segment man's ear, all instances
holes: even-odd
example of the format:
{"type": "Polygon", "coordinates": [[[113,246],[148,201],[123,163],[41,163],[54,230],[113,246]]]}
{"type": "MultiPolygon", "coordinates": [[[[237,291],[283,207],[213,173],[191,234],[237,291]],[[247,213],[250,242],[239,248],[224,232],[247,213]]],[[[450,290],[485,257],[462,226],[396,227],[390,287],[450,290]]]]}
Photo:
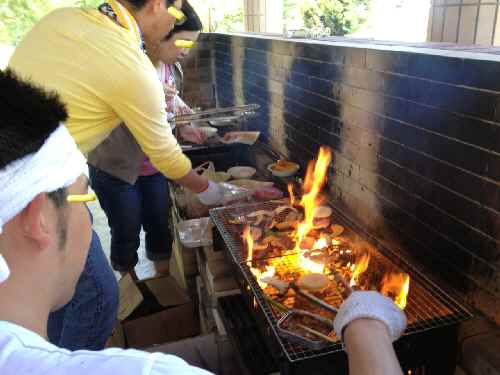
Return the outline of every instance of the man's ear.
{"type": "Polygon", "coordinates": [[[25,236],[35,243],[41,249],[47,248],[51,242],[51,238],[47,212],[48,198],[45,193],[40,193],[22,210],[19,216],[22,233],[25,236]]]}

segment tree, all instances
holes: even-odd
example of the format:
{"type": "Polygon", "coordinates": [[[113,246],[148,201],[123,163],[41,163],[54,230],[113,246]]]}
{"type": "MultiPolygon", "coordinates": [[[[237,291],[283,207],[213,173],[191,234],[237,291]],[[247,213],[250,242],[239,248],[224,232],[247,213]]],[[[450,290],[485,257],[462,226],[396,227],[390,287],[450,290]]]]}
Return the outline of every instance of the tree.
{"type": "Polygon", "coordinates": [[[0,42],[14,44],[20,41],[27,31],[42,17],[52,9],[52,2],[47,0],[8,0],[1,3],[0,8],[0,42]]]}
{"type": "Polygon", "coordinates": [[[2,0],[0,4],[0,43],[4,43],[13,45],[18,43],[33,26],[39,20],[48,13],[58,7],[69,6],[96,7],[105,0],[2,0]]]}
{"type": "Polygon", "coordinates": [[[213,29],[218,32],[240,32],[244,30],[244,18],[243,9],[239,9],[232,12],[225,12],[220,20],[214,19],[213,22],[213,29]]]}
{"type": "Polygon", "coordinates": [[[302,7],[302,12],[305,26],[310,29],[319,28],[330,28],[330,35],[338,36],[342,36],[356,31],[367,18],[369,7],[371,0],[306,0],[302,7]]]}

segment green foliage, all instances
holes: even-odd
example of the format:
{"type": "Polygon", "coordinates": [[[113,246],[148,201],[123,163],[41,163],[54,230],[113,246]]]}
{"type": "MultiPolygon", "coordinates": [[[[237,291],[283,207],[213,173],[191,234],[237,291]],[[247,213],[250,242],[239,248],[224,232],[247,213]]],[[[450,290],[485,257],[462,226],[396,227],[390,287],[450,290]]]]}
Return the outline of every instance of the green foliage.
{"type": "Polygon", "coordinates": [[[104,0],[76,0],[76,4],[74,5],[81,7],[87,7],[96,8],[104,2],[104,0]]]}
{"type": "Polygon", "coordinates": [[[51,1],[45,0],[5,0],[0,6],[0,42],[3,42],[12,44],[17,43],[32,26],[44,15],[52,9],[51,1]]]}
{"type": "Polygon", "coordinates": [[[58,7],[65,6],[82,6],[97,7],[104,0],[2,0],[0,4],[0,43],[10,44],[13,45],[17,44],[33,26],[38,21],[49,12],[58,7]]]}
{"type": "Polygon", "coordinates": [[[223,17],[219,20],[214,20],[213,25],[213,29],[219,32],[239,32],[243,31],[244,27],[244,13],[243,8],[241,8],[229,13],[224,13],[223,17]]]}
{"type": "Polygon", "coordinates": [[[342,36],[354,32],[366,21],[371,0],[308,0],[303,2],[302,11],[305,26],[310,29],[317,28],[330,28],[331,35],[342,36]]]}

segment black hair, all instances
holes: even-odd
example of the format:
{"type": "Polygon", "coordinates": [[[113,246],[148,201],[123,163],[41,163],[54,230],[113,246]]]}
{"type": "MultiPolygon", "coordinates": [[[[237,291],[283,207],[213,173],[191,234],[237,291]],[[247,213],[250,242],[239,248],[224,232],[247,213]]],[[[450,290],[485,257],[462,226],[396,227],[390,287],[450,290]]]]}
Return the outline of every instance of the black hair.
{"type": "MultiPolygon", "coordinates": [[[[136,9],[139,10],[143,8],[146,4],[148,0],[125,0],[136,9]]],[[[170,6],[174,4],[175,2],[175,0],[166,0],[167,7],[168,6],[170,6]]]]}
{"type": "Polygon", "coordinates": [[[67,119],[67,111],[56,93],[46,93],[40,88],[30,83],[20,80],[10,69],[0,72],[0,170],[10,163],[27,155],[38,151],[50,135],[55,131],[59,124],[67,119]]]}
{"type": "MultiPolygon", "coordinates": [[[[13,71],[8,69],[4,71],[0,70],[0,170],[14,161],[38,151],[49,137],[67,118],[67,110],[56,93],[49,93],[34,85],[17,77],[13,71]]],[[[48,197],[53,201],[57,208],[62,208],[66,203],[67,189],[59,189],[54,192],[48,193],[48,197]]],[[[65,240],[66,226],[65,220],[59,218],[60,244],[65,240]]]]}
{"type": "Polygon", "coordinates": [[[202,31],[203,27],[202,22],[197,13],[187,0],[185,0],[182,7],[182,12],[186,15],[186,20],[181,24],[175,25],[171,32],[169,33],[165,39],[166,40],[170,39],[171,37],[177,33],[185,31],[193,31],[195,32],[202,31]]]}

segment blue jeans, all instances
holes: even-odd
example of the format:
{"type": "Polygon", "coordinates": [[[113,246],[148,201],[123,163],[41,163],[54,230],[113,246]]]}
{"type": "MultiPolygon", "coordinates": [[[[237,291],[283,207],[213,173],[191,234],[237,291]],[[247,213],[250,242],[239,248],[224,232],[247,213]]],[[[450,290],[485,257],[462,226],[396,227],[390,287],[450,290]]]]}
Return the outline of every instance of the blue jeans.
{"type": "Polygon", "coordinates": [[[100,350],[104,348],[106,342],[114,327],[117,317],[119,295],[117,282],[103,251],[98,235],[93,231],[90,247],[84,270],[77,283],[75,293],[71,301],[62,308],[50,314],[48,324],[48,335],[50,342],[60,347],[70,350],[100,350]]]}
{"type": "Polygon", "coordinates": [[[156,261],[169,259],[171,254],[172,239],[170,229],[170,208],[171,204],[167,179],[159,173],[149,176],[140,176],[136,183],[132,185],[105,172],[89,165],[89,175],[92,187],[99,199],[100,204],[107,217],[111,232],[111,263],[115,270],[124,272],[132,270],[138,262],[137,250],[140,244],[140,234],[141,226],[145,230],[146,248],[146,255],[151,261],[156,261]]]}

